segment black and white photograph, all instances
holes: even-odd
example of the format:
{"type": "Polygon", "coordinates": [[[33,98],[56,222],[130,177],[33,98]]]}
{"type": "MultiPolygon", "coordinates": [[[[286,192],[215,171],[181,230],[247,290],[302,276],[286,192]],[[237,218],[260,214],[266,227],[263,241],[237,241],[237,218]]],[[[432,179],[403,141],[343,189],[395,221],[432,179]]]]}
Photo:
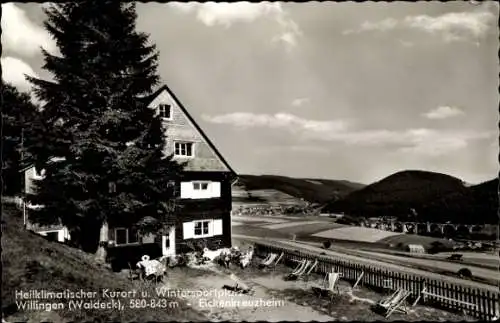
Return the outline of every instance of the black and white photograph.
{"type": "Polygon", "coordinates": [[[2,163],[1,272],[2,322],[250,322],[411,321],[492,322],[500,319],[499,138],[499,5],[497,1],[281,2],[141,2],[110,0],[80,0],[64,2],[1,2],[1,157],[2,163]]]}

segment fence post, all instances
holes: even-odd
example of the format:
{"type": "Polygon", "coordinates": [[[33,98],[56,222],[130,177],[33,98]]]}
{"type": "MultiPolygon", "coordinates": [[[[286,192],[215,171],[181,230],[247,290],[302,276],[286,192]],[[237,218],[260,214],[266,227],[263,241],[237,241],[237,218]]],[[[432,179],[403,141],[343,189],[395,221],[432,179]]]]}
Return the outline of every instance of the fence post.
{"type": "MultiPolygon", "coordinates": [[[[420,293],[422,293],[422,291],[425,291],[426,285],[426,283],[425,278],[421,278],[420,287],[420,293]]],[[[422,303],[425,304],[427,300],[427,296],[426,294],[422,294],[421,300],[422,298],[422,303]]]]}

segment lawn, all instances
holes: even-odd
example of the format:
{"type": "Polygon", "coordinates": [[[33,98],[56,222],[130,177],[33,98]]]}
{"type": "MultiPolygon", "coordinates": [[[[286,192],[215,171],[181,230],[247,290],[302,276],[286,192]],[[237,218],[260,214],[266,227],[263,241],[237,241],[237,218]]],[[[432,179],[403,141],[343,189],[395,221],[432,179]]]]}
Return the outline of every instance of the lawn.
{"type": "Polygon", "coordinates": [[[267,229],[263,227],[256,226],[247,224],[239,225],[232,228],[232,235],[242,235],[255,236],[265,238],[289,239],[291,235],[275,230],[267,229]]]}
{"type": "MultiPolygon", "coordinates": [[[[93,256],[60,243],[47,241],[43,236],[24,230],[22,223],[22,217],[17,210],[4,204],[2,214],[2,315],[7,321],[36,322],[49,321],[53,322],[72,321],[206,321],[205,317],[188,306],[183,301],[173,298],[165,298],[165,301],[174,306],[162,310],[138,309],[130,309],[130,298],[119,298],[125,307],[120,312],[115,309],[94,309],[70,310],[68,306],[70,298],[66,297],[56,300],[64,305],[63,309],[48,311],[19,310],[16,303],[15,291],[47,291],[56,292],[68,290],[74,292],[82,290],[96,292],[95,297],[87,298],[88,303],[95,301],[110,301],[102,291],[106,289],[127,292],[135,290],[139,293],[142,287],[112,272],[106,266],[95,262],[93,256]]],[[[149,297],[139,298],[148,301],[149,297]]],[[[39,299],[44,302],[53,300],[39,299]]]]}

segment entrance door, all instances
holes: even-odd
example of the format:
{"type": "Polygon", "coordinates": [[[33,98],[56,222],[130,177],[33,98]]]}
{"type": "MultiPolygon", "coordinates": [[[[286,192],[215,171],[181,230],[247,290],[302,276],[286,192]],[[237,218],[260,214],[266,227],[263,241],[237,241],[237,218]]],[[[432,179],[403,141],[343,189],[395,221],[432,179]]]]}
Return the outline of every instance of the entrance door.
{"type": "Polygon", "coordinates": [[[162,236],[162,252],[163,256],[172,256],[176,254],[175,251],[175,226],[172,226],[168,234],[162,236]]]}

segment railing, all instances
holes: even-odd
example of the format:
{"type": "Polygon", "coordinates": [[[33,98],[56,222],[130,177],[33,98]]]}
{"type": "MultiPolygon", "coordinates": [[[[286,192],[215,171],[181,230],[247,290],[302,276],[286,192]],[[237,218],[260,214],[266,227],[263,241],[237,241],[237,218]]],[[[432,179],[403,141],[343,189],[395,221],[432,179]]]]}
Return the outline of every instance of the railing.
{"type": "Polygon", "coordinates": [[[358,264],[332,256],[318,255],[311,252],[304,252],[261,242],[255,244],[256,255],[265,256],[268,252],[279,253],[284,252],[283,262],[290,262],[304,259],[311,260],[317,259],[318,263],[314,272],[324,274],[334,271],[342,274],[344,280],[356,282],[363,272],[362,284],[376,289],[395,290],[402,288],[411,292],[413,299],[421,297],[419,302],[432,306],[465,312],[479,319],[491,321],[497,319],[500,313],[499,309],[500,293],[495,293],[478,288],[472,288],[425,277],[420,275],[391,271],[373,266],[358,264]]]}

